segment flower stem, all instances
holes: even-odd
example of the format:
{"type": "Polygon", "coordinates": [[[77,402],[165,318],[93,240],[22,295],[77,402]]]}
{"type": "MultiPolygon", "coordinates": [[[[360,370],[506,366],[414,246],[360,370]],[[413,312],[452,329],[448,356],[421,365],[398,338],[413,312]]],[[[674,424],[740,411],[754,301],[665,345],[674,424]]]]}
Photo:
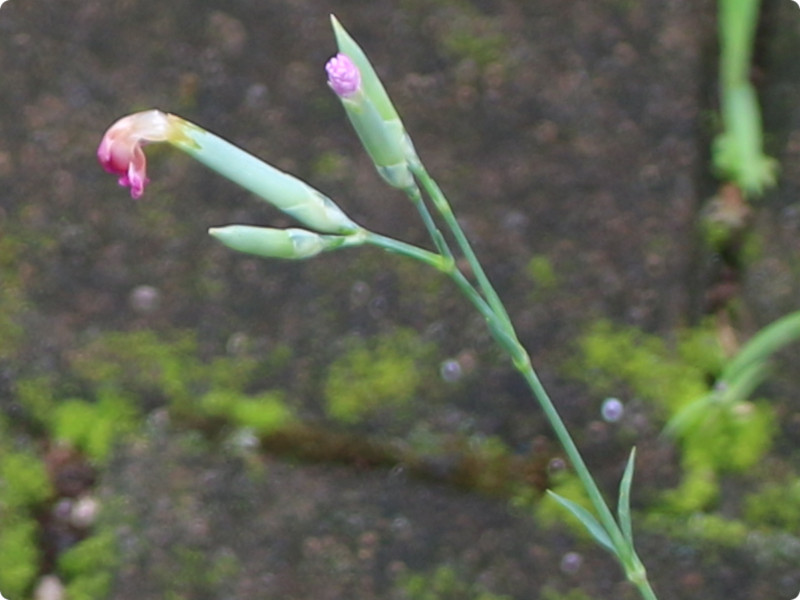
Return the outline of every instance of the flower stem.
{"type": "MultiPolygon", "coordinates": [[[[613,550],[631,583],[636,586],[644,600],[658,600],[648,581],[645,569],[634,549],[632,543],[627,540],[582,457],[568,430],[531,363],[529,354],[520,342],[512,322],[499,296],[488,278],[455,216],[445,195],[420,163],[415,161],[410,164],[410,169],[429,196],[433,205],[444,221],[468,263],[477,283],[477,289],[456,266],[450,254],[438,258],[446,261],[439,270],[449,275],[464,294],[482,315],[495,338],[511,359],[514,366],[522,375],[554,431],[586,493],[600,524],[610,538],[613,550]]],[[[426,225],[440,251],[444,248],[436,235],[441,236],[437,228],[423,216],[426,225]]],[[[412,197],[418,207],[423,203],[421,199],[412,197]]]]}
{"type": "Polygon", "coordinates": [[[454,268],[452,259],[404,242],[366,230],[363,230],[358,234],[363,236],[363,243],[371,244],[382,248],[390,252],[412,258],[430,266],[441,272],[449,274],[454,268]]]}
{"type": "Polygon", "coordinates": [[[444,194],[436,182],[430,176],[422,164],[416,161],[410,163],[409,167],[430,197],[432,202],[453,235],[455,240],[468,263],[483,294],[497,316],[505,322],[508,327],[512,327],[511,320],[502,302],[490,282],[470,243],[457,220],[444,194]]]}

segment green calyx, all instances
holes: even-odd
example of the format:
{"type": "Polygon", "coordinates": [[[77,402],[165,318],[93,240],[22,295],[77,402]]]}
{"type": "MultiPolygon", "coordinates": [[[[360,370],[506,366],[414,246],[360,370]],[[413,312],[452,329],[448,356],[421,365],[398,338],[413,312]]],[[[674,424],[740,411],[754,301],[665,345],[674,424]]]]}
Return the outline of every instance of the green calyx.
{"type": "Polygon", "coordinates": [[[294,228],[284,229],[269,228],[241,225],[233,225],[224,227],[209,229],[209,233],[226,246],[237,251],[266,258],[301,259],[310,258],[324,251],[336,249],[341,247],[363,243],[363,236],[355,234],[347,236],[340,236],[322,235],[306,230],[294,228]]]}

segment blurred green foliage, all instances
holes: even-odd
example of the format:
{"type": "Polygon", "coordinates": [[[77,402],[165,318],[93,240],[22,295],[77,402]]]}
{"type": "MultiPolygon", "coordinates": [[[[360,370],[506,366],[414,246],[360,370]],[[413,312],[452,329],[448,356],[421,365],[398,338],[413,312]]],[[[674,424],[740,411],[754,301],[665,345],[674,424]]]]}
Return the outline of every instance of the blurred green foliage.
{"type": "MultiPolygon", "coordinates": [[[[41,558],[37,511],[53,498],[54,490],[42,457],[25,447],[10,446],[10,439],[27,440],[30,434],[68,446],[83,453],[97,468],[107,466],[116,443],[141,429],[143,407],[166,406],[174,416],[196,425],[212,419],[224,426],[249,429],[263,435],[292,421],[293,413],[279,391],[256,391],[270,375],[280,370],[292,353],[283,345],[276,348],[265,357],[241,355],[204,359],[194,335],[183,331],[160,333],[143,330],[131,332],[106,332],[71,350],[65,376],[28,374],[14,381],[14,396],[23,418],[16,420],[15,426],[32,430],[16,437],[9,434],[7,421],[0,419],[0,589],[11,597],[26,597],[40,574],[41,558]]],[[[58,556],[58,569],[71,600],[97,600],[107,596],[117,564],[114,533],[100,525],[91,535],[58,556]]]]}
{"type": "Polygon", "coordinates": [[[4,513],[22,508],[37,507],[52,496],[53,491],[49,476],[41,459],[31,452],[24,450],[18,450],[4,449],[0,457],[0,507],[4,513]]]}
{"type": "MultiPolygon", "coordinates": [[[[617,327],[606,321],[601,321],[591,326],[578,342],[578,355],[569,368],[570,373],[587,384],[595,393],[620,396],[625,389],[631,395],[653,402],[665,420],[675,417],[693,404],[709,396],[713,383],[726,369],[728,363],[710,325],[680,331],[674,344],[670,345],[660,338],[629,327],[617,327]]],[[[775,428],[774,410],[768,403],[748,401],[740,398],[735,402],[719,402],[698,413],[698,418],[679,430],[683,476],[680,487],[665,493],[662,509],[686,513],[708,508],[716,501],[719,491],[719,475],[724,472],[741,472],[755,465],[769,449],[775,428]]]]}
{"type": "Polygon", "coordinates": [[[20,238],[4,233],[0,240],[0,359],[6,359],[14,356],[24,338],[24,321],[25,304],[24,279],[18,267],[18,262],[25,249],[25,245],[20,238]]]}
{"type": "Polygon", "coordinates": [[[257,434],[268,434],[291,423],[294,419],[293,413],[286,402],[283,394],[279,391],[271,391],[251,396],[244,396],[239,392],[222,389],[217,389],[209,392],[200,397],[198,407],[200,412],[206,415],[214,417],[220,417],[238,426],[252,429],[257,434]]]}
{"type": "Polygon", "coordinates": [[[751,532],[744,523],[738,520],[726,518],[716,514],[696,513],[687,518],[683,515],[674,515],[653,512],[645,516],[645,525],[647,530],[664,535],[676,542],[684,542],[700,546],[706,549],[731,549],[744,547],[751,532]]]}
{"type": "Polygon", "coordinates": [[[67,597],[71,600],[97,600],[107,597],[112,583],[114,571],[119,561],[115,538],[112,532],[108,530],[102,530],[73,546],[58,557],[58,567],[66,582],[66,589],[67,597]]]}
{"type": "Polygon", "coordinates": [[[252,427],[261,431],[280,424],[288,417],[289,409],[279,392],[253,392],[261,380],[280,370],[290,358],[291,352],[286,346],[279,346],[264,357],[245,355],[215,357],[209,360],[202,358],[197,340],[192,333],[179,331],[160,335],[153,331],[144,330],[131,332],[112,332],[101,335],[73,354],[71,364],[73,373],[101,397],[138,398],[140,402],[165,404],[174,416],[192,421],[206,417],[230,419],[235,425],[252,427]],[[263,405],[260,409],[255,406],[261,401],[263,405]]]}
{"type": "Polygon", "coordinates": [[[405,600],[510,600],[510,596],[494,594],[479,584],[471,582],[454,567],[447,565],[442,565],[427,573],[417,573],[407,574],[399,578],[398,583],[405,600]]]}
{"type": "Polygon", "coordinates": [[[591,600],[591,597],[581,590],[579,589],[574,589],[564,593],[559,592],[554,589],[549,587],[542,588],[542,600],[591,600]]]}
{"type": "Polygon", "coordinates": [[[56,404],[49,422],[50,434],[55,440],[68,443],[73,447],[84,452],[95,465],[105,465],[110,458],[113,447],[122,437],[137,430],[141,417],[134,403],[123,397],[105,390],[100,392],[95,403],[77,399],[69,399],[56,404]]]}
{"type": "Polygon", "coordinates": [[[165,600],[182,600],[190,598],[208,597],[209,590],[228,588],[232,583],[225,584],[239,572],[240,566],[235,556],[226,552],[216,552],[210,551],[206,548],[195,548],[181,545],[168,550],[174,559],[166,562],[171,565],[178,565],[167,572],[160,568],[154,575],[157,580],[161,581],[165,590],[164,596],[165,600]]]}
{"type": "Polygon", "coordinates": [[[526,271],[537,290],[549,290],[557,287],[559,280],[558,276],[552,263],[546,255],[542,254],[538,254],[531,257],[526,266],[526,271]]]}
{"type": "Polygon", "coordinates": [[[13,599],[26,597],[39,571],[40,558],[39,539],[39,525],[35,518],[29,515],[10,515],[4,511],[0,533],[0,588],[4,594],[13,599]]]}
{"type": "Polygon", "coordinates": [[[748,524],[761,527],[775,528],[790,532],[797,532],[800,528],[800,479],[794,474],[782,482],[769,482],[763,485],[759,490],[747,495],[744,500],[744,519],[748,524]]]}
{"type": "Polygon", "coordinates": [[[408,329],[399,329],[391,333],[377,336],[372,339],[352,339],[342,355],[331,364],[324,385],[324,392],[327,414],[336,421],[353,424],[380,413],[402,417],[404,410],[411,410],[413,401],[425,379],[421,369],[433,350],[433,345],[422,340],[418,334],[408,329]]]}
{"type": "Polygon", "coordinates": [[[5,421],[0,419],[0,590],[12,598],[25,597],[39,572],[41,554],[39,540],[39,525],[35,514],[53,494],[53,488],[43,462],[19,437],[20,442],[15,444],[5,421]]]}

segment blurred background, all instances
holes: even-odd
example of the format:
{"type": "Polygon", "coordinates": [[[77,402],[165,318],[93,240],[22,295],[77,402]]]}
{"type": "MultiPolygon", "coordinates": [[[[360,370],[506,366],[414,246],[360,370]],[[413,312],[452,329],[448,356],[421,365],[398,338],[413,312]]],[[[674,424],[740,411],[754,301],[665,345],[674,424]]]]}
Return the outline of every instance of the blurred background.
{"type": "Polygon", "coordinates": [[[0,11],[0,588],[9,599],[336,599],[624,599],[637,597],[614,562],[541,496],[546,487],[575,498],[575,481],[528,391],[455,286],[423,266],[373,249],[346,250],[303,262],[267,261],[232,253],[207,236],[207,227],[234,223],[291,226],[290,219],[169,147],[148,148],[149,188],[138,202],[96,163],[95,151],[105,128],[124,114],[153,107],[180,114],[319,188],[368,229],[426,246],[426,234],[407,199],[382,184],[325,81],[323,65],[336,50],[328,15],[334,14],[365,49],[386,85],[427,167],[442,186],[507,306],[540,374],[612,503],[629,450],[638,447],[634,500],[637,546],[660,598],[792,598],[800,588],[800,488],[796,474],[800,421],[796,347],[779,354],[765,383],[749,398],[678,441],[659,433],[676,410],[708,392],[727,357],[762,327],[799,307],[800,253],[798,65],[800,13],[791,1],[764,3],[753,73],[764,107],[767,152],[781,161],[780,185],[745,207],[711,176],[709,147],[717,128],[717,39],[714,2],[681,0],[169,0],[9,0],[0,11]],[[708,220],[732,224],[723,244],[708,240],[708,220]]]}

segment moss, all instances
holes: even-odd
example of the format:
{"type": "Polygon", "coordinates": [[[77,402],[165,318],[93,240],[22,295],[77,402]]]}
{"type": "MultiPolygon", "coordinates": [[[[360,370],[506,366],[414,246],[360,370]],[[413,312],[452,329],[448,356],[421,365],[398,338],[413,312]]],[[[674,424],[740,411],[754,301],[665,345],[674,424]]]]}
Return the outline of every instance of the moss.
{"type": "Polygon", "coordinates": [[[27,595],[39,571],[40,555],[38,544],[38,524],[32,517],[10,517],[4,514],[2,526],[0,530],[0,590],[10,598],[21,598],[27,595]]]}
{"type": "Polygon", "coordinates": [[[349,161],[340,152],[330,151],[326,151],[317,156],[312,166],[312,174],[315,178],[319,178],[336,181],[343,179],[349,174],[349,161]]]}
{"type": "Polygon", "coordinates": [[[447,565],[442,565],[428,573],[414,573],[401,576],[396,583],[402,592],[403,600],[510,600],[509,596],[494,594],[481,585],[470,581],[454,567],[447,565]]]}
{"type": "Polygon", "coordinates": [[[198,408],[200,412],[211,417],[223,418],[232,422],[238,426],[249,428],[260,434],[267,434],[287,425],[295,420],[293,413],[279,391],[272,391],[253,396],[248,396],[235,391],[217,389],[210,392],[200,398],[198,408]]]}
{"type": "Polygon", "coordinates": [[[768,483],[757,491],[747,495],[744,500],[744,518],[747,523],[755,526],[781,529],[785,531],[800,531],[800,479],[794,476],[785,481],[768,483]]]}
{"type": "Polygon", "coordinates": [[[538,254],[531,257],[526,267],[526,272],[538,290],[550,290],[558,286],[559,281],[551,261],[546,255],[538,254]]]}
{"type": "Polygon", "coordinates": [[[683,516],[678,517],[659,513],[653,513],[646,516],[645,528],[649,531],[665,535],[675,542],[685,542],[699,545],[705,548],[721,549],[719,548],[738,549],[744,548],[751,533],[745,524],[740,521],[728,519],[718,515],[696,513],[687,519],[683,516]]]}
{"type": "Polygon", "coordinates": [[[170,558],[164,563],[169,566],[169,570],[159,570],[156,576],[164,590],[164,598],[178,600],[196,597],[215,597],[220,594],[224,596],[223,590],[229,586],[229,581],[240,571],[240,566],[235,556],[227,552],[211,553],[206,550],[184,546],[177,546],[170,551],[170,558]]]}
{"type": "Polygon", "coordinates": [[[54,384],[53,379],[49,376],[36,376],[28,378],[22,378],[15,383],[15,390],[16,400],[31,419],[39,423],[45,423],[49,418],[56,403],[53,391],[54,384]]]}
{"type": "Polygon", "coordinates": [[[446,18],[442,22],[442,28],[437,37],[438,42],[445,53],[458,60],[468,60],[474,62],[481,70],[489,65],[502,62],[507,55],[508,49],[508,41],[500,26],[500,22],[489,16],[483,14],[468,2],[452,2],[446,18]]]}
{"type": "Polygon", "coordinates": [[[718,373],[721,369],[723,360],[721,348],[708,342],[709,338],[704,329],[696,340],[688,331],[682,335],[683,340],[677,351],[669,348],[663,340],[633,328],[616,327],[608,321],[598,321],[578,341],[578,358],[569,367],[571,374],[587,383],[593,390],[603,394],[616,393],[621,388],[628,388],[635,394],[656,402],[669,416],[693,400],[702,396],[708,391],[709,367],[718,373]],[[683,358],[679,353],[684,350],[688,356],[697,357],[699,345],[706,345],[708,358],[699,365],[683,358]]]}
{"type": "Polygon", "coordinates": [[[196,337],[190,332],[176,331],[160,335],[152,331],[145,330],[132,332],[111,332],[100,336],[72,354],[71,365],[76,376],[97,394],[109,394],[121,397],[131,395],[153,402],[154,400],[168,405],[176,417],[196,418],[197,398],[209,393],[245,395],[246,389],[264,375],[282,368],[292,355],[287,346],[280,346],[263,359],[247,356],[219,357],[207,362],[201,359],[196,337]]]}
{"type": "Polygon", "coordinates": [[[423,380],[418,364],[431,352],[431,345],[422,341],[416,333],[406,329],[400,329],[391,334],[379,336],[370,340],[353,340],[344,354],[331,364],[324,387],[327,414],[337,421],[344,423],[355,423],[380,412],[390,412],[398,415],[410,406],[423,380]]]}
{"type": "Polygon", "coordinates": [[[727,471],[740,472],[754,466],[769,449],[775,428],[775,417],[772,407],[763,402],[714,402],[710,384],[721,374],[726,359],[709,325],[680,332],[674,345],[670,347],[661,339],[632,328],[616,327],[605,320],[593,325],[579,341],[578,358],[569,366],[571,374],[586,382],[593,391],[600,394],[617,394],[626,389],[633,395],[654,403],[665,421],[675,417],[686,407],[711,398],[698,419],[678,431],[682,455],[683,480],[679,488],[666,494],[664,508],[670,511],[687,512],[709,508],[718,497],[719,474],[727,471]]]}
{"type": "Polygon", "coordinates": [[[115,540],[111,532],[104,531],[83,540],[60,555],[58,559],[58,569],[66,583],[67,597],[71,600],[98,600],[108,596],[113,578],[113,573],[119,561],[115,540]]]}
{"type": "Polygon", "coordinates": [[[42,461],[33,454],[22,451],[4,453],[0,459],[0,488],[3,492],[0,496],[0,506],[6,511],[13,511],[38,506],[52,496],[53,491],[47,471],[42,461]]]}
{"type": "Polygon", "coordinates": [[[5,232],[0,242],[0,307],[0,359],[7,359],[13,357],[18,351],[25,338],[24,319],[21,318],[26,306],[24,285],[18,270],[18,262],[21,255],[25,250],[25,245],[16,237],[5,232]]]}
{"type": "Polygon", "coordinates": [[[719,495],[719,478],[713,469],[699,465],[686,465],[684,460],[684,474],[678,487],[664,493],[662,500],[661,509],[671,513],[688,514],[704,510],[715,503],[719,495]]]}
{"type": "Polygon", "coordinates": [[[192,395],[191,383],[203,377],[203,364],[199,361],[190,359],[197,354],[197,342],[192,334],[184,332],[176,332],[161,338],[154,331],[143,330],[132,332],[112,332],[101,335],[72,355],[71,366],[76,374],[97,389],[111,387],[147,397],[155,395],[172,399],[185,399],[192,395]]]}
{"type": "Polygon", "coordinates": [[[87,573],[69,582],[66,586],[66,595],[71,600],[100,600],[107,597],[110,590],[113,579],[113,573],[109,572],[102,572],[98,573],[87,573]]]}
{"type": "Polygon", "coordinates": [[[491,436],[473,435],[467,441],[467,448],[463,455],[461,466],[462,476],[471,488],[488,493],[502,493],[514,479],[513,474],[508,472],[518,465],[512,460],[513,456],[508,446],[499,437],[491,436]]]}
{"type": "Polygon", "coordinates": [[[558,591],[550,587],[546,587],[542,589],[542,600],[591,600],[591,597],[581,590],[579,589],[574,589],[564,593],[558,591]]]}
{"type": "Polygon", "coordinates": [[[96,464],[105,464],[110,457],[113,447],[123,436],[136,430],[141,417],[132,403],[125,398],[118,396],[115,392],[103,391],[96,402],[88,402],[77,399],[72,399],[61,402],[56,405],[51,421],[51,434],[56,440],[64,441],[81,450],[96,464]]]}

